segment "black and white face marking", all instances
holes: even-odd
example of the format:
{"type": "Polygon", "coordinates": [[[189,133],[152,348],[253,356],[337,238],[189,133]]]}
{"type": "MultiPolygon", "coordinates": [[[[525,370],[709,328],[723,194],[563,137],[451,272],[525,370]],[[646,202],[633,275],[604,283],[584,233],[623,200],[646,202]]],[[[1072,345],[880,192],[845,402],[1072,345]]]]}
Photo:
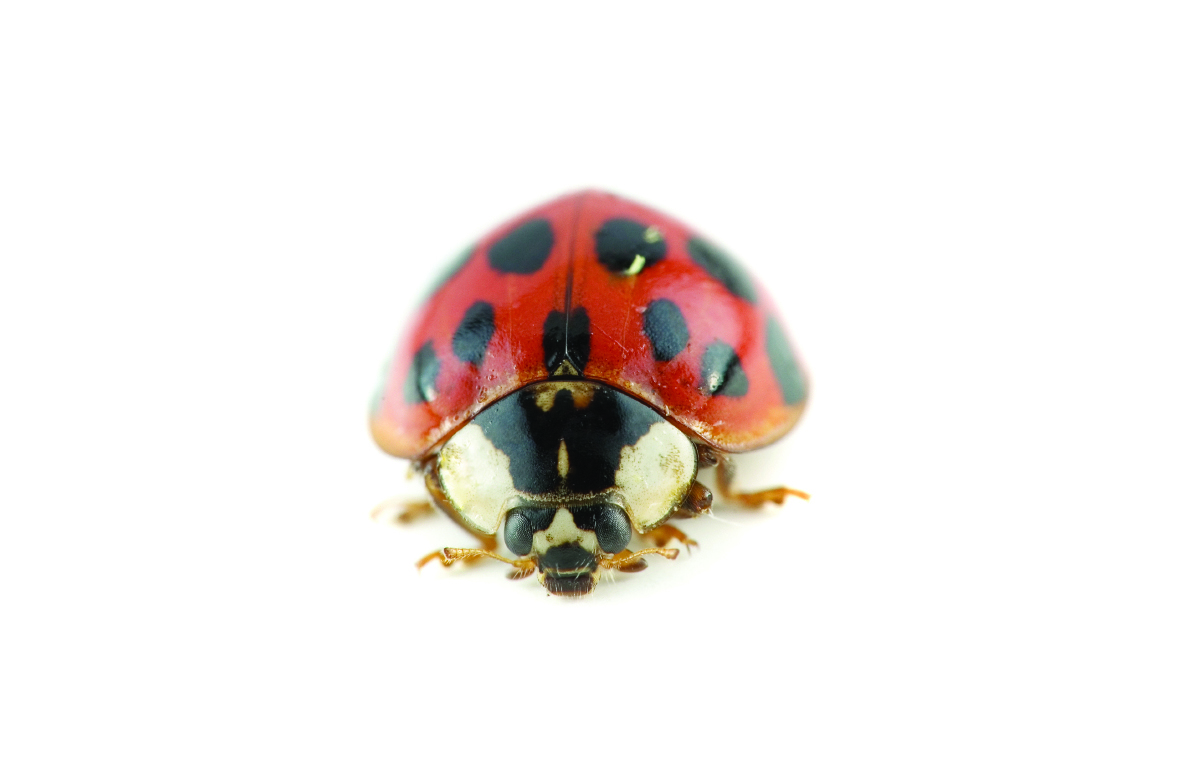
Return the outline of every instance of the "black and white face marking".
{"type": "Polygon", "coordinates": [[[599,581],[599,558],[616,553],[627,547],[632,532],[628,517],[622,509],[611,503],[595,503],[578,506],[557,508],[528,506],[516,508],[509,512],[505,521],[505,542],[512,553],[522,557],[532,555],[540,571],[539,579],[552,593],[573,595],[588,593],[599,581]]]}
{"type": "Polygon", "coordinates": [[[593,531],[580,528],[570,510],[564,507],[554,512],[547,528],[533,532],[531,551],[538,564],[540,582],[552,593],[563,594],[584,594],[593,589],[599,578],[597,534],[593,531]]]}
{"type": "Polygon", "coordinates": [[[525,530],[535,536],[552,524],[559,524],[563,507],[575,530],[585,530],[591,537],[587,550],[594,552],[596,543],[607,555],[623,549],[630,536],[628,526],[642,532],[661,524],[683,500],[692,485],[697,468],[696,450],[688,438],[649,406],[609,386],[587,381],[551,381],[527,386],[492,405],[449,439],[438,455],[437,472],[445,496],[463,522],[481,535],[495,535],[507,513],[506,541],[513,552],[543,556],[548,548],[524,547],[525,530]],[[614,508],[626,517],[628,525],[620,524],[603,506],[614,508]]]}
{"type": "Polygon", "coordinates": [[[505,544],[516,556],[526,556],[532,553],[540,555],[553,546],[579,540],[590,542],[590,537],[584,533],[592,533],[600,551],[608,555],[618,553],[628,546],[632,532],[631,524],[623,509],[611,503],[601,502],[562,508],[529,506],[514,508],[505,517],[505,544]],[[564,517],[564,513],[569,515],[569,521],[564,517]],[[569,525],[564,528],[557,525],[569,525]]]}

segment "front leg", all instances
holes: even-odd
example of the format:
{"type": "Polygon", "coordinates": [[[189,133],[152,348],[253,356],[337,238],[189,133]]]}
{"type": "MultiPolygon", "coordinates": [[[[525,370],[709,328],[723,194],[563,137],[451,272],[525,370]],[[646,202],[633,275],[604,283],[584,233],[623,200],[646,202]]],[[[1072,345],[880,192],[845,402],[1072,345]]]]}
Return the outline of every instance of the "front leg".
{"type": "Polygon", "coordinates": [[[602,558],[599,563],[600,568],[615,570],[619,572],[632,573],[646,569],[647,564],[642,557],[651,554],[656,554],[671,560],[678,556],[680,550],[671,548],[646,548],[634,552],[626,549],[614,555],[602,558]]]}
{"type": "Polygon", "coordinates": [[[497,547],[497,537],[487,537],[472,533],[479,541],[479,548],[462,548],[448,547],[436,550],[419,559],[415,564],[419,570],[432,561],[438,560],[444,567],[448,567],[458,561],[474,562],[483,557],[493,558],[512,563],[508,560],[495,554],[497,547]]]}
{"type": "Polygon", "coordinates": [[[432,516],[436,508],[443,508],[435,493],[436,483],[430,481],[433,473],[434,457],[411,462],[408,472],[408,478],[411,479],[420,474],[425,476],[427,487],[431,499],[411,500],[398,496],[386,499],[371,510],[370,517],[373,521],[384,521],[406,524],[432,516]]]}
{"type": "Polygon", "coordinates": [[[656,547],[661,547],[673,540],[677,540],[679,543],[684,544],[689,552],[692,546],[697,547],[698,543],[689,537],[679,529],[669,524],[663,524],[645,533],[641,533],[642,538],[651,543],[656,547]]]}
{"type": "Polygon", "coordinates": [[[447,547],[441,550],[433,552],[417,562],[418,569],[437,558],[446,568],[458,561],[474,562],[482,558],[494,559],[512,565],[514,569],[508,573],[508,578],[514,580],[522,579],[532,574],[536,569],[536,560],[532,557],[526,557],[512,560],[495,553],[495,541],[493,537],[491,548],[470,549],[447,547]]]}
{"type": "Polygon", "coordinates": [[[672,517],[682,519],[686,519],[704,516],[710,514],[713,500],[713,495],[707,487],[695,480],[686,496],[674,511],[672,517]]]}
{"type": "Polygon", "coordinates": [[[386,500],[377,505],[370,513],[370,519],[378,522],[382,520],[402,524],[408,524],[427,517],[433,515],[435,508],[429,500],[409,500],[395,497],[386,500]]]}

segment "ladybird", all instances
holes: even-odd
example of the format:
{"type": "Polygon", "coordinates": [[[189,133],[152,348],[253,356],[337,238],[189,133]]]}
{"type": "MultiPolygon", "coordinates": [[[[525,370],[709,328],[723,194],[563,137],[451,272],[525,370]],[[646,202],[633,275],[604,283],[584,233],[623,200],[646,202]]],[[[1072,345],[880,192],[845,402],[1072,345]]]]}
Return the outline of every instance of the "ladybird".
{"type": "Polygon", "coordinates": [[[423,558],[417,566],[487,557],[513,565],[509,578],[537,576],[550,593],[575,596],[591,592],[605,569],[632,573],[646,568],[645,555],[678,556],[668,542],[695,543],[668,521],[709,514],[713,493],[696,479],[699,469],[714,466],[720,496],[751,508],[805,494],[782,486],[757,492],[733,491],[730,455],[766,446],[791,430],[805,409],[808,384],[770,298],[756,281],[715,244],[673,218],[609,193],[586,191],[558,198],[503,224],[464,253],[419,311],[388,367],[370,414],[371,432],[379,446],[423,474],[430,500],[407,504],[399,518],[406,520],[440,509],[480,541],[478,548],[444,548],[423,558]],[[634,533],[651,546],[630,550],[634,533]],[[497,553],[500,532],[512,559],[497,553]]]}

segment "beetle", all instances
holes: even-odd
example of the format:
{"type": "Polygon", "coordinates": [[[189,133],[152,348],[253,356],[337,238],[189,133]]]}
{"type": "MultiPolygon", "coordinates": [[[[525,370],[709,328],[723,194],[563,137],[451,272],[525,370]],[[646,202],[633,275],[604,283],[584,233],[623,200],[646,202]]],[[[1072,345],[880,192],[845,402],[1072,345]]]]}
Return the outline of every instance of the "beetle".
{"type": "Polygon", "coordinates": [[[731,454],[767,446],[792,429],[806,407],[807,381],[770,297],[730,256],[706,238],[667,215],[605,192],[585,191],[555,199],[500,226],[463,253],[419,311],[392,358],[370,413],[371,433],[379,446],[423,474],[429,500],[405,505],[402,520],[441,510],[478,539],[479,547],[435,550],[417,565],[490,557],[514,566],[508,577],[523,578],[536,572],[549,593],[574,596],[590,593],[604,571],[635,572],[646,568],[645,555],[677,556],[667,542],[695,543],[669,521],[709,514],[713,493],[695,478],[699,469],[715,466],[719,496],[748,508],[807,494],[781,486],[752,493],[733,491],[731,454]],[[652,546],[629,550],[634,532],[652,546]],[[500,530],[512,559],[497,553],[500,530]]]}

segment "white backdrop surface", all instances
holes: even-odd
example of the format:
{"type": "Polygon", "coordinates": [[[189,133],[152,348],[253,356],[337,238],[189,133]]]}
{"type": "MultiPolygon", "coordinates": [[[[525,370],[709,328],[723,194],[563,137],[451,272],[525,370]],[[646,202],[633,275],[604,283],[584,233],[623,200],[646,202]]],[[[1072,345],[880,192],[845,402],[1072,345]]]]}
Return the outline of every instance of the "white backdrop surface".
{"type": "Polygon", "coordinates": [[[13,765],[91,764],[792,763],[805,765],[1184,764],[1190,759],[1187,457],[1188,58],[1186,17],[1176,3],[480,4],[19,2],[0,11],[0,336],[5,354],[0,403],[0,762],[13,765]],[[571,601],[549,596],[534,581],[506,582],[502,566],[413,570],[417,556],[469,538],[443,518],[400,529],[368,521],[375,502],[417,488],[368,438],[365,413],[383,359],[436,274],[458,250],[514,212],[586,186],[611,190],[674,214],[726,246],[776,295],[813,382],[810,409],[793,435],[744,464],[744,485],[786,482],[814,493],[811,503],[684,524],[702,547],[571,601]]]}

